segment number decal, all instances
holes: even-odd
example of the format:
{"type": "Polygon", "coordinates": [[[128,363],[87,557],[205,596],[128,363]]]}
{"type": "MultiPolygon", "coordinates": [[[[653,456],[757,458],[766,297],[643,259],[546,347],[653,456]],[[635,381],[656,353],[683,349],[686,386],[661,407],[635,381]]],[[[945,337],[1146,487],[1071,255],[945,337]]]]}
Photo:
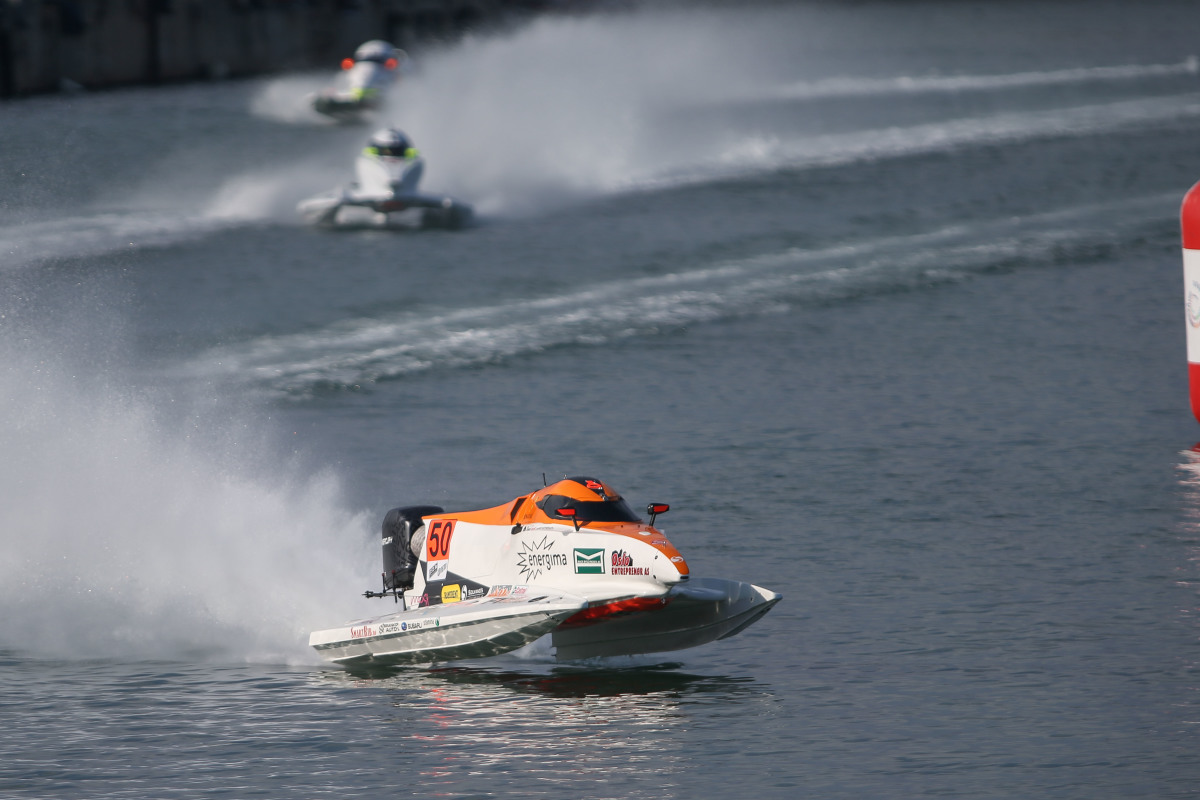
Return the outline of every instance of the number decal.
{"type": "Polygon", "coordinates": [[[430,562],[447,560],[454,528],[454,520],[436,520],[430,525],[430,529],[426,539],[427,556],[426,560],[430,562]]]}

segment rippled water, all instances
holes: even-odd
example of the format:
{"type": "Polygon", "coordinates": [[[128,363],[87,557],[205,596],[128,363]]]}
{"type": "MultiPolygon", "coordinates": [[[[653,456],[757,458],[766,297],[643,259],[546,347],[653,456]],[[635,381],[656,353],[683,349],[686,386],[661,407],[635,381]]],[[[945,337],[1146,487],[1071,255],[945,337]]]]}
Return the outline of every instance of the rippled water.
{"type": "Polygon", "coordinates": [[[476,204],[481,222],[467,231],[308,230],[293,209],[299,200],[345,181],[369,128],[329,125],[305,112],[303,95],[329,81],[326,74],[21,100],[0,106],[0,506],[0,795],[7,797],[376,797],[380,792],[478,797],[1189,797],[1200,779],[1196,666],[1200,436],[1187,407],[1178,221],[1181,196],[1200,176],[1196,10],[1190,3],[1089,4],[1051,2],[814,4],[556,17],[417,54],[420,69],[396,88],[387,118],[406,127],[429,162],[425,185],[476,204]],[[358,676],[318,662],[306,632],[379,609],[358,595],[377,581],[378,521],[395,504],[490,507],[541,485],[542,475],[597,474],[639,505],[670,502],[659,522],[698,574],[750,580],[785,595],[767,617],[733,639],[665,656],[557,665],[543,645],[503,658],[358,676]]]}

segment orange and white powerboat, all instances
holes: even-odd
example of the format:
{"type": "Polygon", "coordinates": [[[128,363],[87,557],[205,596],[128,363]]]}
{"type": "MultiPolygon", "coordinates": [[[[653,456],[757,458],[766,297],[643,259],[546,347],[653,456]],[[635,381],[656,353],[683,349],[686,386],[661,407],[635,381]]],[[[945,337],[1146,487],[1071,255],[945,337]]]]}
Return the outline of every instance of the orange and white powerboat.
{"type": "Polygon", "coordinates": [[[395,508],[383,519],[383,587],[364,596],[392,599],[399,609],[310,634],[310,645],[329,661],[358,666],[422,663],[491,656],[513,651],[548,634],[557,660],[571,660],[680,650],[732,636],[759,619],[779,601],[782,595],[742,581],[693,577],[684,557],[653,523],[669,506],[650,503],[645,522],[610,486],[593,478],[577,477],[561,480],[503,505],[481,510],[449,513],[434,505],[395,508]]]}

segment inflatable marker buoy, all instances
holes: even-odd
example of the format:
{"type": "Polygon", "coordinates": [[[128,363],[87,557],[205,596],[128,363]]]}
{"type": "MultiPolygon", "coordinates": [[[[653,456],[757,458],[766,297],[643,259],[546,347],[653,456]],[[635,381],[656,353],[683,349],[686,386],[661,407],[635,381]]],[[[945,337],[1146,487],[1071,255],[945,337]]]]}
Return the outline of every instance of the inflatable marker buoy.
{"type": "Polygon", "coordinates": [[[1181,219],[1187,336],[1187,354],[1189,377],[1190,404],[1194,416],[1200,421],[1200,183],[1196,183],[1185,195],[1181,209],[1181,219]]]}
{"type": "Polygon", "coordinates": [[[1180,226],[1183,230],[1183,285],[1184,307],[1187,318],[1188,391],[1191,398],[1193,416],[1200,422],[1200,183],[1196,183],[1183,198],[1183,205],[1179,213],[1180,226]]]}

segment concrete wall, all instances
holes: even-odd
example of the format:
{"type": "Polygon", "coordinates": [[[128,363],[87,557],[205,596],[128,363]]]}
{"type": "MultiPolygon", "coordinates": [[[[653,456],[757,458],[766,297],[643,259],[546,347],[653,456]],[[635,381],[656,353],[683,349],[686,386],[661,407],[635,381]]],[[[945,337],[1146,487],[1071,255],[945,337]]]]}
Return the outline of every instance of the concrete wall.
{"type": "Polygon", "coordinates": [[[452,37],[474,27],[494,23],[531,10],[530,3],[517,0],[0,0],[0,98],[55,91],[76,85],[90,88],[247,75],[335,65],[364,41],[380,37],[409,50],[424,40],[452,37]]]}

